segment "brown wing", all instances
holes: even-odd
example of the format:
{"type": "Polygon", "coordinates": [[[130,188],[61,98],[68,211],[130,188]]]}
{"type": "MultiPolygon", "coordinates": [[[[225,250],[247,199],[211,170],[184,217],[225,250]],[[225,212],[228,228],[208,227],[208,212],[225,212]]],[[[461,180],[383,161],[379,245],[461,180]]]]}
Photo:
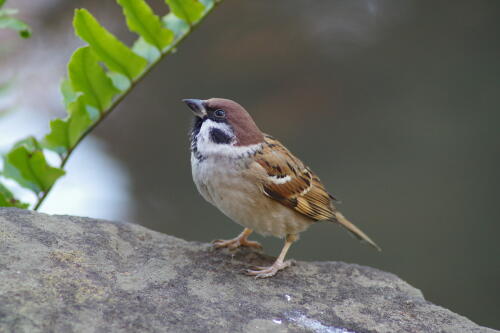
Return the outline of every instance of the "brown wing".
{"type": "Polygon", "coordinates": [[[263,150],[256,154],[256,161],[265,171],[267,175],[262,181],[262,189],[265,194],[271,198],[281,203],[314,220],[329,220],[335,218],[335,212],[332,203],[333,197],[326,191],[319,178],[286,148],[278,141],[270,136],[266,135],[263,150]]]}

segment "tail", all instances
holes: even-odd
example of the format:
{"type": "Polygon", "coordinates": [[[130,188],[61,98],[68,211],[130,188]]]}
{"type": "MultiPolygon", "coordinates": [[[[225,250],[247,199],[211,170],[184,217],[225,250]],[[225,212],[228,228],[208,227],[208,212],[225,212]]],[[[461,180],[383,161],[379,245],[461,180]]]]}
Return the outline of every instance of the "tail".
{"type": "Polygon", "coordinates": [[[379,251],[381,251],[381,248],[373,241],[362,231],[352,223],[346,218],[339,211],[335,211],[335,217],[337,222],[339,223],[357,238],[360,240],[365,242],[369,244],[379,251]]]}

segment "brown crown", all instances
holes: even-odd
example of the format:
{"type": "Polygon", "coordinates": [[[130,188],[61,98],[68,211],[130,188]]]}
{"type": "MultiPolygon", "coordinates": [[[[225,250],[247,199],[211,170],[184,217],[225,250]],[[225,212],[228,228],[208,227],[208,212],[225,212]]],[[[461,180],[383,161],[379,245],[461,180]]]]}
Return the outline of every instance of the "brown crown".
{"type": "Polygon", "coordinates": [[[254,121],[247,111],[239,104],[229,99],[215,98],[206,100],[206,107],[213,109],[221,109],[225,111],[228,122],[232,127],[237,139],[236,146],[245,146],[260,143],[264,141],[264,137],[262,133],[255,123],[254,121]]]}

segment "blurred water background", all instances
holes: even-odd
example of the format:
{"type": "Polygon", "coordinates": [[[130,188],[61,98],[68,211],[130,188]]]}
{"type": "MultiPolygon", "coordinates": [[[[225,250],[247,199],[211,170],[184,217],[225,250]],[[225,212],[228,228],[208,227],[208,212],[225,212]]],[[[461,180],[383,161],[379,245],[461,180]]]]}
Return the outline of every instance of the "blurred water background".
{"type": "MultiPolygon", "coordinates": [[[[179,101],[183,98],[227,97],[238,101],[250,111],[261,129],[276,136],[318,173],[330,191],[343,201],[339,209],[382,246],[382,254],[360,245],[339,228],[326,223],[313,226],[292,249],[289,256],[301,260],[339,260],[373,266],[396,274],[423,291],[427,299],[464,315],[482,325],[500,328],[499,172],[500,162],[500,2],[493,0],[461,1],[425,1],[346,0],[286,1],[244,0],[224,2],[181,47],[179,52],[160,64],[76,152],[68,164],[68,176],[58,184],[41,210],[49,213],[74,214],[128,221],[190,240],[207,241],[235,236],[241,229],[201,199],[191,181],[187,135],[191,118],[189,110],[179,101]]],[[[21,41],[13,32],[0,31],[0,82],[11,81],[11,90],[0,98],[0,151],[5,151],[13,141],[31,133],[40,136],[48,130],[48,119],[64,114],[57,88],[71,53],[81,42],[74,36],[70,25],[74,7],[87,7],[111,30],[128,42],[133,40],[114,1],[82,0],[10,0],[7,5],[21,9],[21,17],[33,26],[33,38],[21,41]]],[[[278,239],[256,237],[270,254],[277,254],[283,243],[278,239]]],[[[150,1],[160,14],[168,11],[161,0],[150,1]]]]}

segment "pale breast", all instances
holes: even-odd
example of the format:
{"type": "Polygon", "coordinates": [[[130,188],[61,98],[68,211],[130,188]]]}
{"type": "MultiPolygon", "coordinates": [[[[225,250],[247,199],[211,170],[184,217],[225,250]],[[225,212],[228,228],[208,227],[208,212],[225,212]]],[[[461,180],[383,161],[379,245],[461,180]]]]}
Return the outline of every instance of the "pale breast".
{"type": "Polygon", "coordinates": [[[311,224],[312,220],[273,200],[264,195],[258,183],[247,174],[244,160],[237,160],[218,157],[210,157],[200,160],[192,155],[191,159],[193,179],[201,195],[209,202],[218,208],[227,216],[242,226],[250,228],[263,235],[272,235],[278,237],[283,237],[291,233],[295,234],[304,230],[311,224]]]}

